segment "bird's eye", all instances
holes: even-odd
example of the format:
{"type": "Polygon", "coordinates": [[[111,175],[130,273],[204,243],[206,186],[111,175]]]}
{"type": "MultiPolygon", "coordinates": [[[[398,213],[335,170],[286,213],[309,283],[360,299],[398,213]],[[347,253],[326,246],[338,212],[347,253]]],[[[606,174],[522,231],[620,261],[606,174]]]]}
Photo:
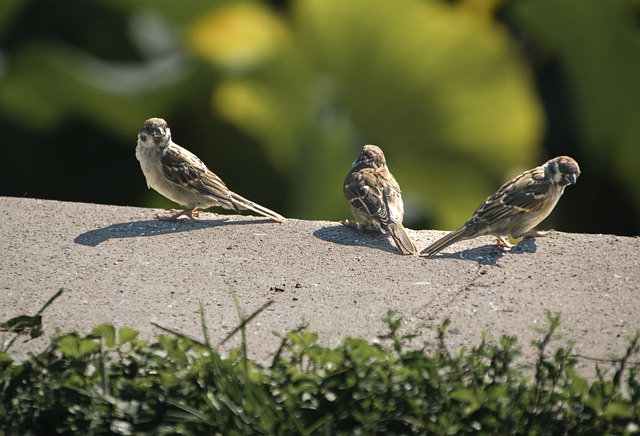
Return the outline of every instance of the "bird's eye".
{"type": "Polygon", "coordinates": [[[559,164],[559,168],[560,172],[568,172],[568,165],[566,163],[562,162],[559,164]]]}

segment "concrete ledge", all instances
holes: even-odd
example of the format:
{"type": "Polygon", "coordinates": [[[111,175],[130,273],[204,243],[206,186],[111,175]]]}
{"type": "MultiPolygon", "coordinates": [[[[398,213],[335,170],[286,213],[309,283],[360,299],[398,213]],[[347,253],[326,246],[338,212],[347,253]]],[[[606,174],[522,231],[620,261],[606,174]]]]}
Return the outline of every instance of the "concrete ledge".
{"type": "MultiPolygon", "coordinates": [[[[405,331],[422,333],[417,340],[418,345],[434,340],[434,332],[420,328],[424,324],[438,325],[446,316],[451,319],[449,342],[453,347],[474,345],[484,330],[489,339],[497,339],[503,334],[517,334],[525,351],[533,352],[528,341],[541,337],[531,327],[545,327],[545,310],[562,313],[562,338],[575,341],[577,353],[602,358],[624,352],[625,338],[640,328],[640,238],[561,233],[535,240],[525,240],[509,253],[500,251],[489,236],[457,244],[435,259],[399,255],[385,236],[362,234],[333,222],[291,220],[281,225],[257,217],[205,214],[196,222],[166,223],[152,219],[157,210],[31,199],[0,197],[0,289],[0,321],[22,314],[33,314],[61,287],[68,290],[43,314],[47,332],[78,330],[83,332],[100,323],[132,326],[148,339],[158,332],[152,321],[201,339],[199,301],[204,305],[210,336],[214,342],[223,338],[239,323],[226,283],[231,281],[247,314],[271,300],[276,302],[248,326],[249,350],[253,358],[267,361],[280,341],[272,332],[283,333],[305,321],[331,346],[347,335],[373,339],[384,330],[380,318],[391,308],[405,315],[405,331]]],[[[422,249],[444,232],[409,230],[422,249]]],[[[43,348],[47,342],[44,338],[26,343],[18,340],[13,351],[43,348]]],[[[229,345],[238,345],[237,337],[229,345]]]]}

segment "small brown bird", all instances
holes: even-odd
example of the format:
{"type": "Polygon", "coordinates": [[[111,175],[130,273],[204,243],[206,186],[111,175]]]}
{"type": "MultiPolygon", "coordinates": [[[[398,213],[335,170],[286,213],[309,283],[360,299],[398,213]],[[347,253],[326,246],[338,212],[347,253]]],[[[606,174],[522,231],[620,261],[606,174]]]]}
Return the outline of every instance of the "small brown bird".
{"type": "Polygon", "coordinates": [[[196,209],[217,206],[238,211],[243,210],[250,210],[279,222],[286,221],[283,216],[264,207],[252,202],[229,190],[220,178],[208,168],[197,156],[173,142],[171,137],[171,133],[166,121],[160,118],[152,118],[146,120],[138,136],[136,151],[136,157],[139,161],[149,187],[171,200],[186,207],[182,212],[166,217],[158,217],[158,219],[172,221],[185,214],[191,217],[196,214],[196,209]]]}
{"type": "Polygon", "coordinates": [[[456,242],[485,235],[496,235],[498,245],[507,248],[512,246],[505,236],[511,236],[515,238],[544,236],[547,232],[530,231],[547,217],[555,207],[568,184],[575,184],[580,172],[580,168],[575,160],[566,156],[560,156],[550,160],[543,165],[527,171],[507,182],[495,193],[484,201],[469,220],[460,228],[448,234],[419,253],[430,257],[456,242]]]}
{"type": "MultiPolygon", "coordinates": [[[[344,192],[350,211],[359,223],[355,226],[359,229],[383,230],[391,235],[396,245],[403,254],[416,254],[417,250],[413,242],[408,236],[402,223],[404,212],[404,208],[399,186],[395,179],[388,169],[384,154],[380,148],[374,145],[365,145],[353,165],[344,182],[344,192]]],[[[344,225],[355,225],[347,220],[344,225]]]]}

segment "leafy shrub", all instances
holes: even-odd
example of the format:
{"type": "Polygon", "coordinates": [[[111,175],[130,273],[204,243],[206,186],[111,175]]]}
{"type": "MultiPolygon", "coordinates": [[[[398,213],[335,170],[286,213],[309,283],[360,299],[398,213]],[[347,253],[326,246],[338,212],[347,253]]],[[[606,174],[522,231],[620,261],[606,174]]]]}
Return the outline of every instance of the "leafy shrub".
{"type": "MultiPolygon", "coordinates": [[[[598,369],[594,382],[579,376],[571,344],[550,353],[546,350],[559,323],[559,317],[548,314],[549,328],[537,344],[538,357],[533,374],[513,365],[520,352],[515,337],[505,336],[495,345],[482,340],[478,346],[453,353],[445,346],[446,321],[438,329],[434,353],[409,347],[412,337],[399,335],[401,318],[391,311],[384,320],[389,330],[377,343],[349,337],[334,349],[318,345],[318,335],[303,326],[284,335],[270,366],[246,359],[245,343],[224,357],[210,344],[205,327],[203,343],[177,333],[159,335],[153,342],[142,341],[134,329],[97,325],[88,336],[71,333],[54,338],[45,351],[22,358],[0,351],[0,428],[8,434],[88,433],[93,434],[348,434],[473,433],[530,434],[625,434],[637,432],[640,413],[640,365],[629,360],[639,349],[640,332],[631,338],[626,355],[615,361],[617,370],[610,380],[598,369]]],[[[240,331],[258,312],[243,320],[234,333],[240,331]]]]}

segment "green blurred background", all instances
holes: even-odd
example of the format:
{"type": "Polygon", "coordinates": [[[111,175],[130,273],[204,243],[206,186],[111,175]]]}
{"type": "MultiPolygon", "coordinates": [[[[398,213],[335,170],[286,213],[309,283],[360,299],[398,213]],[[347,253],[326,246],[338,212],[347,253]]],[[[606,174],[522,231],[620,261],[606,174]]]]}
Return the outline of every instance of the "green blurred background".
{"type": "Polygon", "coordinates": [[[293,218],[337,220],[350,217],[342,194],[342,181],[364,143],[380,145],[404,193],[407,227],[449,229],[460,226],[483,200],[511,176],[564,153],[578,160],[583,173],[576,186],[569,188],[553,215],[541,226],[565,231],[638,235],[640,227],[640,0],[464,0],[347,0],[247,1],[163,0],[2,0],[0,7],[0,124],[3,169],[0,173],[0,195],[154,207],[176,206],[148,189],[134,153],[137,134],[145,118],[157,116],[168,120],[175,142],[198,154],[235,192],[293,218]]]}

